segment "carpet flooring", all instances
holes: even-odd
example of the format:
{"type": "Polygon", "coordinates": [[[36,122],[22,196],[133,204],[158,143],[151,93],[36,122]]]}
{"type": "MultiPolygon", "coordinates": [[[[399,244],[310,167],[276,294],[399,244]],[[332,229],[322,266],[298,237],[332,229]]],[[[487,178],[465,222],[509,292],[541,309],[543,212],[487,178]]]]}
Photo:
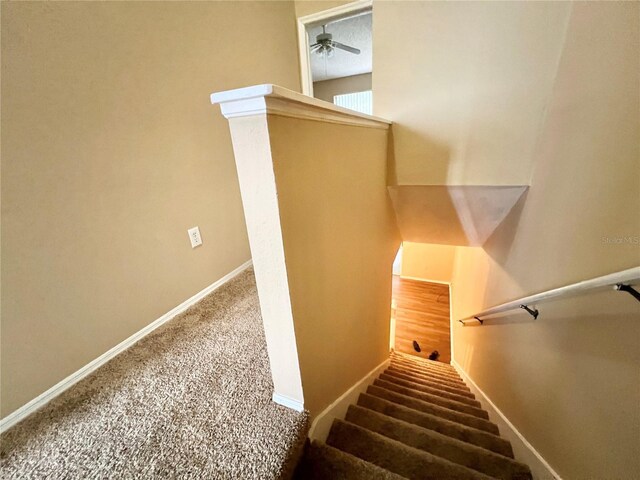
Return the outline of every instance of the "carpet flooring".
{"type": "Polygon", "coordinates": [[[391,354],[390,366],[359,397],[357,403],[349,406],[344,419],[335,419],[325,443],[316,441],[308,445],[296,473],[296,480],[433,480],[532,480],[532,475],[528,466],[516,460],[510,443],[499,435],[498,427],[489,420],[489,416],[451,365],[395,352],[391,354]]]}
{"type": "Polygon", "coordinates": [[[272,403],[272,383],[253,270],[248,270],[127,350],[0,437],[0,475],[3,479],[150,478],[268,479],[287,478],[295,465],[295,453],[303,446],[308,428],[308,416],[272,403]]]}

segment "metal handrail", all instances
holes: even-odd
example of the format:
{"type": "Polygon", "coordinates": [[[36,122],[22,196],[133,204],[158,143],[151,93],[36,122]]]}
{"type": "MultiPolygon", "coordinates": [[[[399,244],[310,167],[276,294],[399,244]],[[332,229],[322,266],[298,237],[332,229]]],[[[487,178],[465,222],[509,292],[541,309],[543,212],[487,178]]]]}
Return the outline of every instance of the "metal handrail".
{"type": "Polygon", "coordinates": [[[635,298],[640,301],[640,293],[631,286],[634,284],[640,282],[640,266],[629,269],[554,289],[532,295],[498,305],[470,316],[461,318],[457,321],[464,325],[469,322],[477,322],[482,325],[485,321],[481,318],[517,309],[522,309],[528,312],[534,319],[538,318],[539,312],[535,305],[560,297],[566,297],[579,295],[590,291],[603,290],[609,288],[631,294],[635,298]]]}

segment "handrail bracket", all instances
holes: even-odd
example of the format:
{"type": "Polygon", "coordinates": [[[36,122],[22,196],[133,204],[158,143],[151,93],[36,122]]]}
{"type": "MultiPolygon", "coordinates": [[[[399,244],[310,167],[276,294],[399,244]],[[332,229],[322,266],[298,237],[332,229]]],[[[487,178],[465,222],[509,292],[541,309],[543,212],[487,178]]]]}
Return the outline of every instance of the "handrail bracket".
{"type": "Polygon", "coordinates": [[[614,290],[626,292],[633,296],[636,300],[640,301],[640,292],[636,291],[631,285],[619,283],[614,286],[614,290]]]}
{"type": "Polygon", "coordinates": [[[521,307],[520,308],[525,310],[526,311],[532,316],[533,316],[534,320],[538,318],[539,312],[537,309],[533,308],[533,309],[528,307],[528,306],[523,304],[519,306],[521,307]]]}

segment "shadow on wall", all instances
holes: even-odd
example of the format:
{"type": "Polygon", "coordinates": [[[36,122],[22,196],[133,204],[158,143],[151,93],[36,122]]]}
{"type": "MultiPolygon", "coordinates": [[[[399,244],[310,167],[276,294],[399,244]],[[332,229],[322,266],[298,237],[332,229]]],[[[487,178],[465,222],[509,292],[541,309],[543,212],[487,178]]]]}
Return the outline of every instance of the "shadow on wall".
{"type": "Polygon", "coordinates": [[[389,132],[388,155],[388,170],[387,185],[391,186],[396,185],[440,184],[445,185],[448,179],[451,153],[449,147],[405,125],[393,123],[389,132]],[[396,142],[403,145],[411,145],[411,151],[407,153],[400,159],[396,158],[396,142]]]}
{"type": "Polygon", "coordinates": [[[486,252],[498,265],[503,265],[509,257],[513,244],[522,216],[529,190],[527,189],[519,199],[505,218],[490,236],[482,247],[486,252]]]}
{"type": "Polygon", "coordinates": [[[513,311],[505,312],[501,314],[496,314],[482,318],[483,322],[482,324],[476,322],[465,324],[463,328],[483,328],[489,330],[493,327],[504,325],[517,324],[534,323],[537,321],[523,311],[515,310],[513,311]]]}

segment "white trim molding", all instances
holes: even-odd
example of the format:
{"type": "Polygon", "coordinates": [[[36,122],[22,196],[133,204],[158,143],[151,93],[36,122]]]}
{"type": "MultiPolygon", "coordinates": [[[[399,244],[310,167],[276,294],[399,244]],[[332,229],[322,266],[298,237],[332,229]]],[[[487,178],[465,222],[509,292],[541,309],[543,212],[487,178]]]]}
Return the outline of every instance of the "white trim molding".
{"type": "Polygon", "coordinates": [[[358,14],[372,9],[373,0],[360,0],[298,18],[297,23],[298,42],[300,65],[300,75],[302,90],[303,94],[313,96],[313,83],[310,65],[309,46],[309,41],[306,29],[316,25],[330,22],[332,20],[358,14]]]}
{"type": "Polygon", "coordinates": [[[301,412],[304,410],[304,404],[301,402],[285,395],[274,392],[272,398],[273,402],[296,411],[301,412]]]}
{"type": "Polygon", "coordinates": [[[316,417],[313,421],[309,433],[309,439],[314,440],[325,441],[335,418],[344,419],[349,405],[356,403],[360,394],[364,392],[377,376],[388,367],[391,359],[387,359],[380,364],[368,373],[352,386],[320,413],[316,417]]]}
{"type": "Polygon", "coordinates": [[[531,468],[534,480],[562,480],[560,476],[503,413],[455,360],[452,360],[451,364],[465,381],[481,403],[483,408],[489,412],[492,421],[498,425],[502,434],[512,445],[516,459],[525,463],[531,468]]]}
{"type": "Polygon", "coordinates": [[[443,281],[439,280],[435,280],[423,278],[408,276],[400,275],[400,278],[410,280],[418,281],[422,282],[440,284],[447,285],[451,286],[451,282],[443,281]]]}
{"type": "Polygon", "coordinates": [[[304,95],[273,84],[263,84],[226,91],[211,94],[211,103],[220,105],[222,114],[228,119],[232,118],[267,114],[311,120],[382,129],[388,129],[391,122],[381,118],[340,107],[328,102],[304,95]]]}
{"type": "Polygon", "coordinates": [[[253,260],[249,260],[180,304],[89,363],[84,366],[15,411],[0,420],[0,433],[4,432],[58,396],[78,382],[124,351],[174,317],[183,312],[209,294],[216,290],[251,266],[253,260]]]}

